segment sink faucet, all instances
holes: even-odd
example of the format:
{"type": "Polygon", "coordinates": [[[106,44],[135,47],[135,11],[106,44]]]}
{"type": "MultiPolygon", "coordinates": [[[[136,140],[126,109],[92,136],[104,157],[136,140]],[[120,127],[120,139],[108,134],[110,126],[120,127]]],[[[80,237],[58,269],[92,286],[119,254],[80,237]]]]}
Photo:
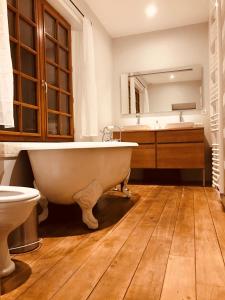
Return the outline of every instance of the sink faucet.
{"type": "Polygon", "coordinates": [[[183,113],[183,111],[180,111],[179,114],[179,119],[180,123],[184,122],[183,113]]]}
{"type": "Polygon", "coordinates": [[[141,121],[141,117],[140,113],[137,113],[136,116],[137,120],[136,124],[139,125],[140,125],[141,121]]]}

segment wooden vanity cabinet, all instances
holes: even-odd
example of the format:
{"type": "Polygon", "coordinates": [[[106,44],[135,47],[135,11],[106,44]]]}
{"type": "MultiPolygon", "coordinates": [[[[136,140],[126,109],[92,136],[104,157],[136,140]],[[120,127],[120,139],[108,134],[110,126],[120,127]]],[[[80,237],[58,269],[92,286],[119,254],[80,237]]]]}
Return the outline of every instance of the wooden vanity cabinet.
{"type": "MultiPolygon", "coordinates": [[[[187,129],[171,129],[159,130],[122,132],[121,137],[122,141],[127,142],[137,142],[140,146],[132,151],[131,168],[174,169],[202,169],[203,173],[203,186],[205,183],[205,158],[204,135],[204,128],[191,128],[187,129]]],[[[119,133],[114,131],[114,138],[119,138],[119,133]]]]}
{"type": "MultiPolygon", "coordinates": [[[[139,148],[134,148],[132,152],[131,164],[131,168],[156,168],[156,141],[155,132],[153,131],[134,131],[128,132],[122,132],[121,137],[122,141],[125,142],[135,142],[139,144],[139,148]]],[[[113,136],[117,139],[119,138],[119,134],[118,132],[114,132],[113,136]]]]}
{"type": "Polygon", "coordinates": [[[197,128],[199,129],[162,131],[158,131],[156,135],[157,151],[157,168],[190,169],[205,169],[204,132],[204,128],[197,128]]]}
{"type": "Polygon", "coordinates": [[[156,168],[156,155],[155,144],[141,144],[137,149],[133,149],[132,153],[131,164],[131,168],[156,168]]]}
{"type": "MultiPolygon", "coordinates": [[[[125,131],[121,133],[121,138],[123,142],[135,142],[141,145],[144,144],[155,144],[156,140],[154,131],[125,131]]],[[[117,133],[114,133],[114,137],[116,134],[116,138],[119,138],[119,134],[117,133]]]]}
{"type": "Polygon", "coordinates": [[[157,168],[166,169],[204,169],[204,143],[172,143],[170,144],[157,144],[157,168]]]}

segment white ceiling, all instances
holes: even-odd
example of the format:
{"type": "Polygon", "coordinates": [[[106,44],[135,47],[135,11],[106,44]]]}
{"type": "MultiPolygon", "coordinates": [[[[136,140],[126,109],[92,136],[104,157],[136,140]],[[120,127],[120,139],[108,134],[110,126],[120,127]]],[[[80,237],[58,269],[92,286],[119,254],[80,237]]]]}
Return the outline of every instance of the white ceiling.
{"type": "Polygon", "coordinates": [[[183,26],[187,25],[200,23],[208,21],[209,0],[85,0],[86,2],[101,22],[110,35],[115,38],[128,35],[137,34],[159,30],[161,30],[183,26]],[[152,18],[148,18],[145,14],[146,7],[153,2],[158,8],[158,12],[156,16],[152,18]]]}

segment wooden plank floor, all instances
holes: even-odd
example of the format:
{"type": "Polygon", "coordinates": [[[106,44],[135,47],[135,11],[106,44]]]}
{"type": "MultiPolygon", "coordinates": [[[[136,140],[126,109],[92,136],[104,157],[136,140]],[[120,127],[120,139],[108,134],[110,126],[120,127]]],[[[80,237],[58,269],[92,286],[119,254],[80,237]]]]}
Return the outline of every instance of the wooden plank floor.
{"type": "MultiPolygon", "coordinates": [[[[70,223],[59,221],[50,226],[43,227],[44,237],[42,247],[34,252],[14,256],[16,264],[16,273],[0,281],[1,300],[28,299],[46,299],[79,300],[85,299],[98,300],[117,300],[121,299],[132,300],[193,300],[225,300],[225,214],[217,192],[211,188],[165,186],[131,186],[133,195],[130,201],[117,194],[110,194],[103,197],[95,212],[100,220],[100,229],[93,232],[84,228],[79,215],[73,227],[70,223]]],[[[72,220],[72,216],[68,215],[67,218],[72,220]]]]}

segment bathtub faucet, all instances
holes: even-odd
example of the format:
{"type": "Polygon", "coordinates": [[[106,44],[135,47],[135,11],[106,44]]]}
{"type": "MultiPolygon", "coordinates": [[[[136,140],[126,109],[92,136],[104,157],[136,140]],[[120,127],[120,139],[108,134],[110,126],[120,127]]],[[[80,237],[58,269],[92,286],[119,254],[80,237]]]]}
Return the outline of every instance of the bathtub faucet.
{"type": "Polygon", "coordinates": [[[121,128],[119,126],[115,125],[108,125],[110,126],[105,126],[101,132],[102,134],[102,141],[104,142],[111,141],[115,140],[113,138],[113,133],[114,129],[119,129],[120,135],[119,134],[119,139],[116,140],[120,142],[121,142],[121,128]]]}

